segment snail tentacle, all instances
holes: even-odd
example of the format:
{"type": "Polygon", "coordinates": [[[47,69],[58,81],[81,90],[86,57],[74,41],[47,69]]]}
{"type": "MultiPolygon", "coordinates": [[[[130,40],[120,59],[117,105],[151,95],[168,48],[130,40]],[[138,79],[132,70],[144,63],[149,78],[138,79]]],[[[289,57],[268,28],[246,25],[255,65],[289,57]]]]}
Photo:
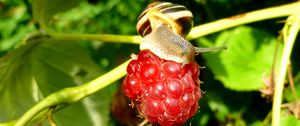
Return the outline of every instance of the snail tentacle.
{"type": "Polygon", "coordinates": [[[208,48],[204,47],[194,47],[196,51],[197,54],[204,52],[215,51],[226,49],[228,48],[225,46],[221,46],[219,47],[206,47],[208,48]]]}

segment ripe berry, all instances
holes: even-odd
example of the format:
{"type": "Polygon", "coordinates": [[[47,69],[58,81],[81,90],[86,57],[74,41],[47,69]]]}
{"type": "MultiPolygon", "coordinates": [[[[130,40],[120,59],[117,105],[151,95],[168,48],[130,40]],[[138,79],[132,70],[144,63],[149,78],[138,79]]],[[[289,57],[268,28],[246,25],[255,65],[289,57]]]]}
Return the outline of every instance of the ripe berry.
{"type": "Polygon", "coordinates": [[[201,97],[200,86],[200,80],[198,79],[199,73],[198,65],[195,61],[185,65],[173,61],[167,60],[162,59],[155,55],[149,50],[143,50],[138,54],[137,58],[132,60],[129,64],[127,68],[127,72],[128,74],[123,83],[123,91],[126,96],[133,100],[140,114],[146,118],[150,122],[154,124],[159,124],[163,126],[176,125],[180,125],[187,121],[191,117],[197,112],[198,108],[198,101],[201,97]]]}

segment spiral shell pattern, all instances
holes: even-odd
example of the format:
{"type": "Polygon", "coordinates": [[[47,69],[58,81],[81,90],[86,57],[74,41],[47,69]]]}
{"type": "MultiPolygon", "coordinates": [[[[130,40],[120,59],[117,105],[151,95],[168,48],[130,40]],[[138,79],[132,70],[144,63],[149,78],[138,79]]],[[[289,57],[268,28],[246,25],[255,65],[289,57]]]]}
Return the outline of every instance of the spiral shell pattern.
{"type": "MultiPolygon", "coordinates": [[[[173,21],[179,26],[180,26],[180,29],[175,30],[174,28],[173,30],[175,33],[179,35],[185,37],[189,32],[193,26],[193,16],[192,14],[185,6],[171,3],[167,2],[155,2],[153,3],[148,5],[144,11],[142,12],[138,18],[137,29],[138,33],[143,37],[147,35],[153,31],[153,30],[151,27],[151,23],[146,15],[154,11],[157,12],[161,13],[165,16],[167,17],[163,17],[173,21]]],[[[166,23],[164,22],[162,21],[162,23],[166,23]]],[[[158,19],[159,21],[159,16],[158,19]]],[[[168,25],[170,24],[165,24],[168,25]]]]}

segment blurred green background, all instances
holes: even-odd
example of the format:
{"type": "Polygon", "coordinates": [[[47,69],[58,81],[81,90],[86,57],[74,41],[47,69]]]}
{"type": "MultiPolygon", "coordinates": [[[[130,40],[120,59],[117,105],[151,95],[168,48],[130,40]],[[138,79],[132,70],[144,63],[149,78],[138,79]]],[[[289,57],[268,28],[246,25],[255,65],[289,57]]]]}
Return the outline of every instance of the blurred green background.
{"type": "MultiPolygon", "coordinates": [[[[139,13],[152,1],[146,0],[133,0],[129,1],[115,0],[81,0],[65,1],[66,5],[60,5],[62,11],[50,18],[46,24],[47,30],[37,20],[33,18],[32,5],[33,0],[0,0],[0,55],[2,59],[0,65],[0,93],[4,94],[0,98],[0,113],[4,113],[0,118],[0,123],[2,123],[16,119],[29,108],[38,101],[49,94],[62,88],[82,84],[112,69],[130,58],[130,54],[139,52],[138,45],[133,44],[107,43],[96,41],[80,41],[75,45],[63,41],[43,40],[45,44],[34,47],[24,43],[24,39],[37,32],[46,33],[74,33],[136,35],[136,24],[139,13]],[[27,99],[21,99],[22,102],[17,102],[22,94],[13,95],[12,91],[22,91],[20,86],[15,86],[15,82],[24,76],[26,81],[17,83],[24,86],[24,90],[32,96],[27,99]],[[22,85],[32,83],[26,79],[32,77],[36,78],[38,92],[33,95],[32,86],[22,85]],[[11,58],[23,53],[17,51],[28,49],[33,50],[21,56],[16,60],[11,58]],[[73,73],[74,68],[67,68],[71,64],[85,70],[73,73]],[[49,58],[47,62],[34,59],[40,57],[49,58]],[[20,62],[14,67],[8,68],[10,63],[20,62]],[[9,73],[3,70],[12,70],[9,73]],[[25,74],[30,74],[28,78],[25,74]]],[[[217,45],[225,41],[231,41],[230,47],[236,46],[242,50],[235,52],[222,53],[197,55],[196,60],[201,66],[207,66],[206,70],[201,68],[200,81],[206,82],[200,86],[205,93],[200,101],[200,110],[196,116],[188,121],[185,125],[237,125],[241,126],[248,125],[259,125],[270,124],[268,115],[271,109],[272,101],[262,95],[259,89],[264,86],[260,81],[251,79],[261,77],[261,71],[260,66],[269,66],[272,61],[272,56],[267,53],[272,54],[278,33],[284,25],[285,17],[271,20],[263,21],[249,24],[203,37],[192,41],[194,45],[200,46],[205,41],[217,45]],[[234,60],[236,54],[244,54],[245,60],[238,65],[232,64],[235,68],[252,62],[257,70],[249,69],[241,69],[242,73],[230,73],[235,75],[221,79],[218,69],[226,69],[226,61],[239,62],[234,60]],[[247,53],[247,48],[259,48],[263,45],[262,50],[256,50],[247,53]],[[230,85],[234,81],[248,83],[238,83],[241,87],[230,85]],[[268,62],[260,61],[267,58],[268,62]],[[239,80],[239,77],[248,79],[239,80]],[[214,58],[217,54],[220,58],[214,58]],[[253,87],[247,85],[253,83],[253,87]],[[245,76],[235,76],[240,74],[245,76]]],[[[122,80],[120,80],[79,103],[73,105],[54,114],[58,125],[128,125],[135,125],[141,120],[135,117],[134,112],[128,110],[127,103],[119,90],[122,80]]],[[[194,16],[194,25],[199,25],[227,17],[256,10],[294,2],[293,0],[197,0],[178,1],[172,0],[168,2],[182,4],[191,10],[194,16]]],[[[295,77],[295,84],[299,83],[300,78],[299,69],[299,41],[295,43],[292,59],[293,73],[295,77]]],[[[293,125],[300,124],[287,108],[286,110],[287,116],[283,117],[282,125],[293,125]]],[[[294,102],[289,86],[285,91],[284,102],[294,102]]],[[[46,125],[47,121],[37,121],[46,125]]],[[[300,86],[296,85],[296,89],[300,91],[300,86]]]]}

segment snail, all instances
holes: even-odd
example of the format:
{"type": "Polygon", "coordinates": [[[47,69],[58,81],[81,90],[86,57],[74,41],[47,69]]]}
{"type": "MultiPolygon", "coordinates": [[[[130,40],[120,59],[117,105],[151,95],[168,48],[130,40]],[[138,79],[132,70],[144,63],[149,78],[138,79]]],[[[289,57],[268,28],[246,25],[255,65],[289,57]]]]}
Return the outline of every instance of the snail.
{"type": "Polygon", "coordinates": [[[201,52],[205,52],[215,50],[219,50],[227,47],[203,48],[195,47],[189,42],[185,38],[191,29],[193,25],[193,16],[191,12],[185,7],[181,5],[169,3],[170,2],[156,2],[147,6],[145,10],[141,14],[138,18],[137,29],[138,33],[143,37],[142,41],[140,45],[140,50],[148,49],[156,55],[163,59],[167,60],[171,60],[180,63],[187,64],[194,60],[195,55],[201,52]]]}

